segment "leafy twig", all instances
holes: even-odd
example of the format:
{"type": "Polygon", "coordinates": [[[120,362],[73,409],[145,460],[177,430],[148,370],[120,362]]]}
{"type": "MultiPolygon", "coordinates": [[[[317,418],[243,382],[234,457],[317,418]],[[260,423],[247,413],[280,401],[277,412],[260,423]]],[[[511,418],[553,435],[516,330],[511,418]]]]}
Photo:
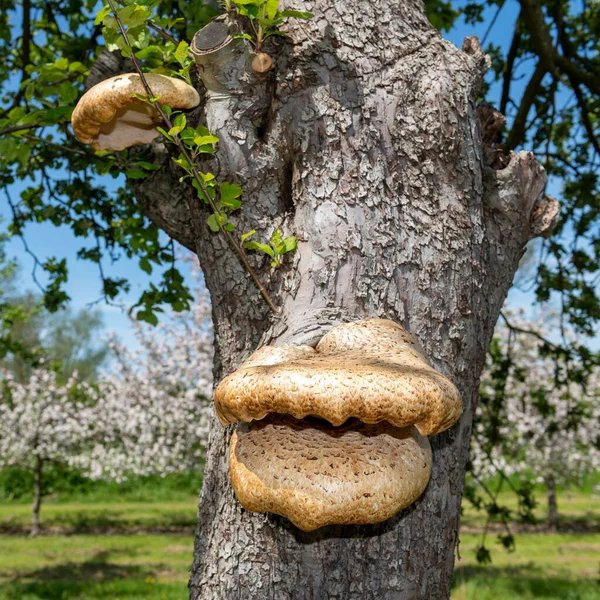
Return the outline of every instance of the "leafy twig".
{"type": "MultiPolygon", "coordinates": [[[[256,285],[272,312],[277,313],[279,309],[275,305],[269,294],[250,265],[243,249],[227,229],[224,224],[225,219],[221,219],[222,215],[205,185],[195,161],[181,140],[180,136],[177,134],[172,136],[175,144],[191,166],[192,174],[198,186],[212,210],[220,217],[218,220],[219,228],[234,249],[243,265],[256,285]]],[[[131,52],[130,58],[140,78],[149,100],[155,97],[135,55],[127,33],[117,13],[113,0],[107,0],[120,31],[126,44],[131,52]]],[[[202,222],[198,205],[189,201],[188,206],[198,233],[201,221],[202,222]]],[[[163,109],[159,102],[155,102],[154,105],[169,131],[173,128],[173,124],[169,116],[163,109]]]]}

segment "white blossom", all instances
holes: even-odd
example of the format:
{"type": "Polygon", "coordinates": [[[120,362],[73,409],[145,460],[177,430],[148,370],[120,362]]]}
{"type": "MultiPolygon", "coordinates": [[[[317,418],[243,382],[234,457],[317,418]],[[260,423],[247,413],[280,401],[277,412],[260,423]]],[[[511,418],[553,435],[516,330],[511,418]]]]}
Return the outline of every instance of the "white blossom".
{"type": "MultiPolygon", "coordinates": [[[[600,373],[596,367],[585,380],[580,382],[574,374],[580,365],[561,357],[540,354],[545,339],[557,339],[556,317],[549,312],[541,312],[536,322],[524,318],[522,314],[508,316],[512,329],[500,319],[494,336],[502,356],[510,359],[499,409],[498,443],[490,444],[489,428],[493,412],[489,403],[480,403],[475,424],[471,452],[473,471],[483,477],[492,476],[499,468],[506,474],[533,474],[537,482],[573,483],[600,467],[600,373]],[[541,337],[517,331],[515,328],[537,332],[541,337]]],[[[481,385],[481,394],[490,400],[498,396],[499,379],[492,376],[497,366],[488,358],[481,385]]]]}
{"type": "Polygon", "coordinates": [[[15,380],[9,372],[0,372],[2,388],[0,398],[0,468],[12,466],[32,468],[35,460],[40,459],[44,462],[55,462],[68,463],[70,457],[85,450],[86,446],[91,446],[96,432],[96,420],[94,407],[98,400],[97,391],[86,383],[78,381],[76,371],[63,386],[58,383],[56,373],[43,365],[33,371],[28,381],[21,383],[15,380]]]}
{"type": "Polygon", "coordinates": [[[93,478],[123,479],[130,475],[165,474],[201,467],[211,411],[213,338],[208,297],[204,289],[197,289],[194,307],[189,311],[173,315],[157,327],[137,322],[133,323],[139,348],[133,351],[113,337],[109,345],[116,363],[112,370],[103,374],[94,386],[79,382],[75,373],[65,385],[59,385],[55,372],[43,366],[35,370],[26,384],[17,383],[8,372],[0,374],[3,386],[0,402],[0,468],[18,465],[32,469],[36,459],[66,464],[93,478]]]}

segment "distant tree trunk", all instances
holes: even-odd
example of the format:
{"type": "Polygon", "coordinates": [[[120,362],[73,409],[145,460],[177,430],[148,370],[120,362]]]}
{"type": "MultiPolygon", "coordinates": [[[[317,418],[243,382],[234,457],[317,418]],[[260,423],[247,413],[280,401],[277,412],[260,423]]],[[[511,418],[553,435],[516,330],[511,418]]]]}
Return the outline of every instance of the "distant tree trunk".
{"type": "Polygon", "coordinates": [[[32,525],[30,533],[30,537],[34,537],[40,534],[40,514],[42,498],[42,490],[43,482],[42,478],[43,462],[41,458],[38,455],[35,460],[34,473],[34,492],[32,508],[32,525]]]}
{"type": "Polygon", "coordinates": [[[315,12],[312,21],[286,23],[290,36],[271,49],[277,68],[265,77],[252,73],[247,42],[219,38],[218,26],[203,41],[199,72],[205,87],[205,103],[187,122],[203,121],[220,140],[217,153],[206,169],[244,186],[244,207],[234,214],[237,235],[256,228],[255,239],[266,240],[276,226],[299,239],[298,248],[281,270],[270,270],[267,257],[250,256],[281,310],[274,318],[226,242],[206,228],[207,210],[187,210],[195,201],[194,189],[178,181],[181,174],[162,144],[154,144],[155,158],[165,168],[132,184],[145,214],[177,240],[198,253],[211,296],[216,337],[216,380],[235,369],[256,347],[268,343],[315,344],[329,328],[339,323],[376,316],[396,320],[418,337],[434,366],[454,381],[463,394],[464,412],[461,421],[449,431],[430,438],[433,454],[433,474],[426,492],[414,505],[387,522],[371,526],[332,526],[306,534],[281,517],[245,512],[234,498],[228,474],[228,445],[232,430],[213,422],[207,454],[190,588],[192,599],[254,600],[319,599],[442,600],[449,597],[465,468],[480,373],[498,314],[528,240],[550,228],[554,204],[537,200],[546,178],[531,154],[521,153],[497,164],[495,152],[484,149],[475,103],[487,62],[476,39],[467,39],[462,51],[442,39],[427,21],[420,0],[315,0],[294,2],[293,8],[315,12]]]}
{"type": "Polygon", "coordinates": [[[556,531],[559,527],[559,520],[556,490],[556,482],[553,475],[548,475],[545,480],[547,490],[548,512],[548,523],[550,528],[556,531]]]}

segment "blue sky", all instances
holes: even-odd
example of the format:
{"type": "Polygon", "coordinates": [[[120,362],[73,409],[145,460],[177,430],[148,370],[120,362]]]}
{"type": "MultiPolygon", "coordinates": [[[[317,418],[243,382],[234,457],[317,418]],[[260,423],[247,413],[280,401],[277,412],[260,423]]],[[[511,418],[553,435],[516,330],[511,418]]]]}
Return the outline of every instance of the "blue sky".
{"type": "MultiPolygon", "coordinates": [[[[90,262],[77,259],[76,254],[82,243],[81,238],[76,238],[67,227],[57,228],[48,223],[28,225],[25,237],[31,250],[42,260],[54,255],[59,258],[67,257],[70,273],[67,291],[72,299],[72,306],[76,311],[95,302],[101,297],[100,282],[97,267],[90,262]]],[[[129,318],[125,309],[134,303],[151,280],[159,281],[160,271],[148,276],[137,266],[137,261],[122,256],[116,264],[103,263],[106,276],[126,277],[132,286],[130,292],[119,299],[124,308],[109,306],[102,302],[95,304],[104,314],[106,330],[115,332],[126,344],[135,345],[129,318]]],[[[519,6],[517,0],[506,0],[492,28],[488,33],[486,42],[503,47],[509,46],[514,22],[518,16],[519,6]]],[[[484,22],[474,26],[465,24],[461,18],[451,32],[445,33],[445,37],[460,47],[465,37],[474,34],[483,38],[497,9],[493,6],[484,13],[484,22]]],[[[8,243],[9,254],[14,256],[21,265],[19,284],[22,291],[36,289],[30,274],[34,263],[25,251],[21,239],[15,238],[8,243]]],[[[534,299],[532,292],[522,292],[514,287],[509,296],[510,304],[515,307],[531,307],[534,299]]],[[[0,198],[0,212],[5,224],[11,219],[5,198],[0,198]]],[[[549,187],[549,192],[560,197],[560,187],[552,181],[549,187]]],[[[17,199],[22,187],[16,184],[11,188],[12,199],[17,199]]],[[[189,266],[181,264],[180,268],[192,285],[189,266]]],[[[492,86],[491,95],[499,94],[499,85],[492,86]]],[[[116,186],[117,182],[107,177],[107,186],[116,186]]],[[[517,82],[514,89],[518,92],[518,86],[525,84],[517,82]]]]}

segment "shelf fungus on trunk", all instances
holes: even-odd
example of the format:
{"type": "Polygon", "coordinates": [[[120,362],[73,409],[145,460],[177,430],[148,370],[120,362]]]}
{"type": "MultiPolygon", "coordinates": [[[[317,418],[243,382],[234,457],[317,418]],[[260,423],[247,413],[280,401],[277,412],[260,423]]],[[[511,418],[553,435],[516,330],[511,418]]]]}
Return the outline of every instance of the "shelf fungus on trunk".
{"type": "Polygon", "coordinates": [[[426,437],[451,427],[459,418],[462,410],[459,392],[449,380],[434,369],[420,351],[414,338],[398,324],[384,319],[369,319],[340,325],[330,330],[316,346],[266,346],[258,350],[235,371],[221,382],[215,392],[216,413],[224,425],[243,421],[233,435],[230,448],[230,470],[234,491],[241,505],[250,511],[271,512],[285,516],[301,529],[308,531],[330,524],[366,524],[384,521],[414,502],[425,490],[431,474],[431,449],[426,437]]]}
{"type": "MultiPolygon", "coordinates": [[[[135,97],[134,94],[146,97],[147,93],[139,75],[134,73],[125,73],[105,80],[92,87],[80,99],[72,114],[72,125],[75,136],[82,142],[91,145],[94,150],[120,150],[138,144],[148,144],[160,134],[156,128],[161,122],[161,118],[156,108],[144,101],[135,97]]],[[[172,108],[189,109],[199,106],[200,98],[196,90],[182,80],[158,74],[144,74],[152,93],[159,98],[159,102],[172,108]]]]}

